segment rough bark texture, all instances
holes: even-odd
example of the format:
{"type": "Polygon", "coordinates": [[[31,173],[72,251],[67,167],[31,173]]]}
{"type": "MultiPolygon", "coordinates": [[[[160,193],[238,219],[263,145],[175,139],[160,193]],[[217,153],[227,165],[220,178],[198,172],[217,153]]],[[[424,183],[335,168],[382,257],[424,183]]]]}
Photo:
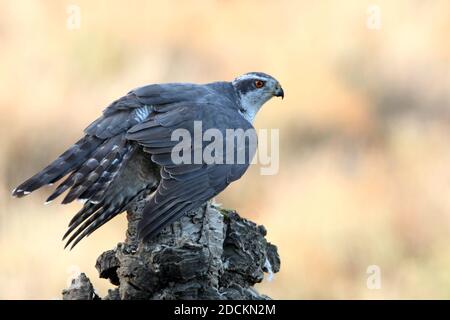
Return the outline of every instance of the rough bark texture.
{"type": "MultiPolygon", "coordinates": [[[[104,299],[269,299],[266,295],[261,295],[253,288],[254,284],[263,281],[264,272],[271,274],[279,271],[280,262],[276,247],[265,240],[266,231],[264,227],[242,218],[236,212],[221,209],[209,203],[194,211],[164,230],[156,237],[145,243],[139,242],[136,237],[136,230],[146,199],[140,199],[128,211],[128,228],[125,242],[119,243],[115,249],[104,252],[97,260],[96,267],[101,278],[109,279],[117,288],[110,290],[104,299]]],[[[93,299],[98,298],[88,278],[82,273],[63,294],[63,299],[93,299]]]]}
{"type": "Polygon", "coordinates": [[[69,288],[63,290],[62,294],[64,300],[95,300],[100,299],[96,293],[90,281],[84,273],[81,273],[77,278],[73,279],[69,288]]]}

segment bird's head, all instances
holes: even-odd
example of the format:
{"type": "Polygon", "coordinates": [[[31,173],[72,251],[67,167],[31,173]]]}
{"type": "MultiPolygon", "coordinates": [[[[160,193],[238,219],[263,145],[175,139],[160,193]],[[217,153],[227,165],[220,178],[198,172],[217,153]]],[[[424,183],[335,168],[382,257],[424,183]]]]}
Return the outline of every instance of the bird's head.
{"type": "Polygon", "coordinates": [[[239,110],[245,118],[251,122],[253,122],[254,118],[262,105],[275,96],[284,98],[284,92],[279,82],[271,76],[267,74],[259,72],[251,72],[238,77],[232,81],[232,83],[238,95],[241,109],[239,110]]]}

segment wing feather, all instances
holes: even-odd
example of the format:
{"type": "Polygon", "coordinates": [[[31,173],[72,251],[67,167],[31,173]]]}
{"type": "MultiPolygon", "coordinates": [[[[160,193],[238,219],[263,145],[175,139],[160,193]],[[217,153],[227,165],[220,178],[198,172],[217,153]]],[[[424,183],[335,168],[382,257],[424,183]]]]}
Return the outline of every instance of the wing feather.
{"type": "MultiPolygon", "coordinates": [[[[183,105],[152,117],[149,121],[136,125],[127,132],[127,139],[135,141],[144,147],[145,151],[151,154],[151,160],[161,166],[161,182],[144,210],[144,214],[139,226],[140,237],[147,239],[152,237],[169,224],[188,212],[200,206],[223,190],[233,181],[241,177],[248,167],[249,161],[243,164],[227,164],[225,160],[227,153],[223,155],[223,164],[208,164],[204,163],[194,164],[178,164],[173,161],[171,154],[171,145],[168,141],[174,130],[182,128],[194,133],[194,121],[202,121],[202,131],[212,128],[219,129],[223,134],[226,144],[226,129],[241,129],[246,130],[252,128],[251,124],[239,115],[233,107],[209,101],[207,104],[199,102],[183,105]]],[[[247,143],[244,150],[249,153],[252,149],[247,143]]],[[[194,153],[195,148],[192,144],[189,152],[194,153]]],[[[237,153],[236,148],[227,152],[237,153]]],[[[201,149],[205,147],[207,143],[203,143],[201,149]]],[[[173,145],[179,142],[175,141],[173,145]]]]}

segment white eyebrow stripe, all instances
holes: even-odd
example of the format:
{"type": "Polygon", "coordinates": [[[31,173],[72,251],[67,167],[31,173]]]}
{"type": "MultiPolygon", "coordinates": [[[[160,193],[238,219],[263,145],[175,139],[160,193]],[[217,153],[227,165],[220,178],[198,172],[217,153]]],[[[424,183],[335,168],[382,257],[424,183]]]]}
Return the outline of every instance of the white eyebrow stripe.
{"type": "Polygon", "coordinates": [[[259,75],[249,74],[245,74],[238,77],[234,80],[233,79],[233,83],[235,83],[239,81],[250,79],[260,80],[263,81],[267,81],[268,79],[269,78],[258,76],[259,75]]]}

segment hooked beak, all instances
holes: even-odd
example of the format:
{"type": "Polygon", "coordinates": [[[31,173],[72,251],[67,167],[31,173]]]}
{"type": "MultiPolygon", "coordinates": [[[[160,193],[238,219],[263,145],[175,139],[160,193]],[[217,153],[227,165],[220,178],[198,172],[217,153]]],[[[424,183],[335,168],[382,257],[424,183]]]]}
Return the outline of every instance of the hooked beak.
{"type": "Polygon", "coordinates": [[[273,94],[273,96],[280,97],[283,99],[284,97],[284,92],[281,86],[279,85],[278,84],[273,94]]]}

